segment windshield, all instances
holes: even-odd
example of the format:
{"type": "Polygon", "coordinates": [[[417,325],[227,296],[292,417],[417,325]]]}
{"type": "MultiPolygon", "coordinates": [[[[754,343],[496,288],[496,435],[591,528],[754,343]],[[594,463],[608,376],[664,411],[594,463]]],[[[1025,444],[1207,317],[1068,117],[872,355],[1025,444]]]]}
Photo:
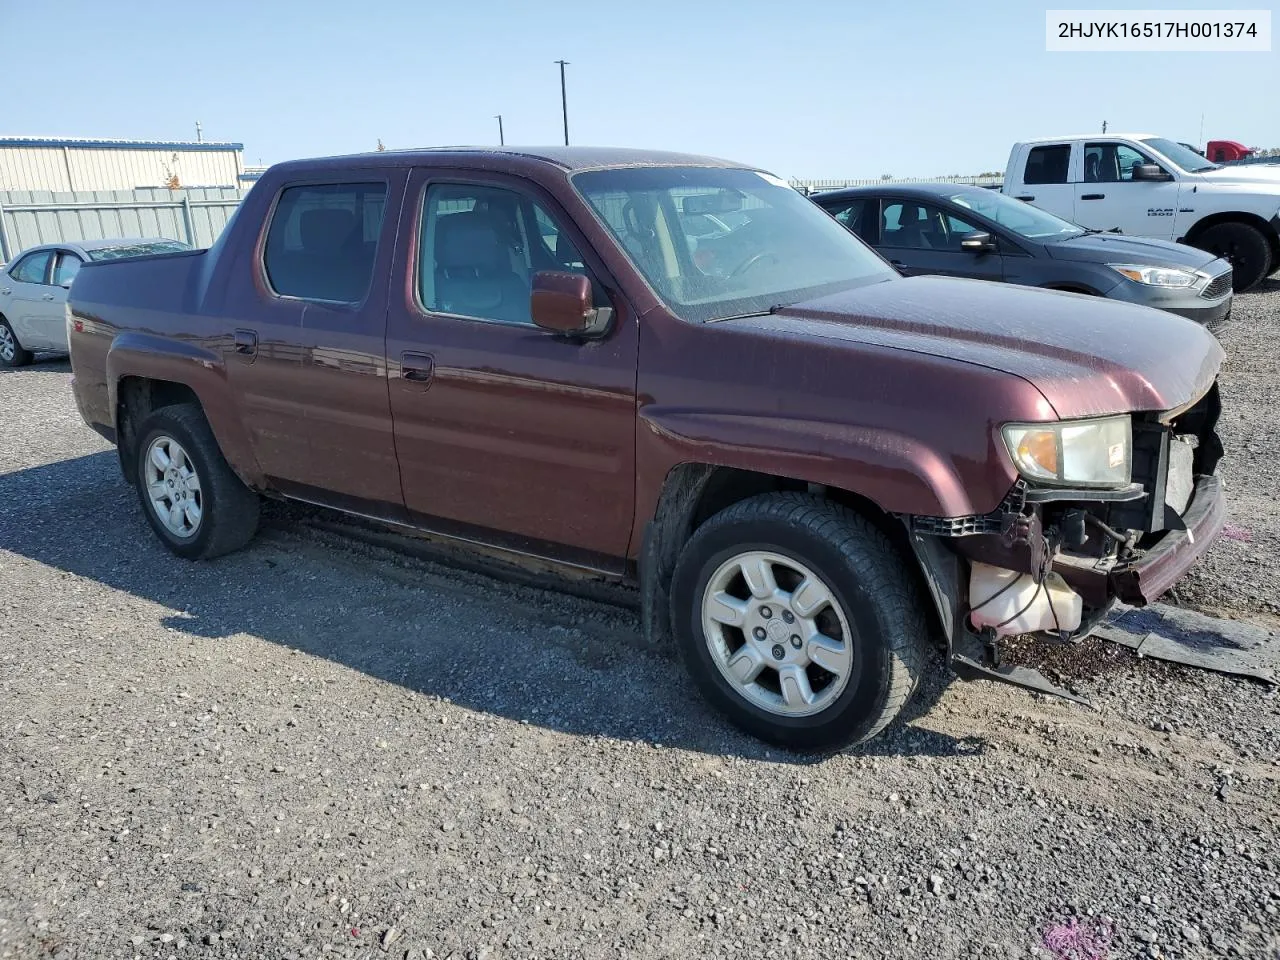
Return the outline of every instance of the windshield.
{"type": "Polygon", "coordinates": [[[1216,169],[1220,169],[1220,165],[1209,161],[1204,157],[1179,143],[1162,138],[1148,138],[1141,141],[1165,156],[1169,160],[1186,172],[1197,173],[1216,169]]]}
{"type": "Polygon", "coordinates": [[[161,240],[159,241],[136,242],[88,250],[87,252],[91,260],[97,261],[191,250],[190,246],[184,242],[173,240],[161,240]]]}
{"type": "Polygon", "coordinates": [[[1061,239],[1079,235],[1085,232],[1082,228],[1034,206],[995,191],[975,191],[953,194],[948,198],[956,204],[976,212],[1025,238],[1034,240],[1061,239]]]}
{"type": "Polygon", "coordinates": [[[604,222],[641,273],[673,312],[689,321],[701,322],[766,312],[772,308],[896,277],[895,271],[821,209],[774,176],[750,170],[726,168],[650,167],[589,171],[574,176],[573,183],[604,222]]]}

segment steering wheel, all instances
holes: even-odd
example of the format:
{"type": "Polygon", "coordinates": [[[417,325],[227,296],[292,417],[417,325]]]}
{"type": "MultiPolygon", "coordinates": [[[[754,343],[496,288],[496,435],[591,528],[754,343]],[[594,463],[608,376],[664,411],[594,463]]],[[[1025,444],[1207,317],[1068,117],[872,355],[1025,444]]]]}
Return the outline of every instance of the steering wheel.
{"type": "Polygon", "coordinates": [[[735,279],[747,273],[760,262],[766,258],[771,258],[775,263],[779,261],[775,255],[768,251],[759,251],[749,256],[744,260],[728,274],[728,279],[735,279]]]}

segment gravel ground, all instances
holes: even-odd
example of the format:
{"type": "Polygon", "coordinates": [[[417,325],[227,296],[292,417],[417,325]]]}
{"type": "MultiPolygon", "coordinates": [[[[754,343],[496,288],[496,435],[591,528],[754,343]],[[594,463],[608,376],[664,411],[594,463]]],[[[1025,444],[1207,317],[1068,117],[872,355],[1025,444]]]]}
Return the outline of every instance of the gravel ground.
{"type": "MultiPolygon", "coordinates": [[[[1091,641],[1053,665],[1096,704],[1093,710],[990,684],[950,682],[939,663],[904,721],[868,747],[812,763],[742,738],[703,708],[676,662],[641,645],[633,612],[615,605],[503,582],[334,534],[316,513],[273,509],[263,535],[245,552],[203,565],[178,562],[154,541],[106,446],[78,422],[62,362],[45,362],[0,378],[0,958],[424,957],[1045,957],[1044,937],[1110,936],[1109,957],[1280,956],[1280,695],[1263,685],[1136,659],[1124,649],[1091,641]]],[[[1227,474],[1236,527],[1178,594],[1180,602],[1275,625],[1278,612],[1277,404],[1269,390],[1280,364],[1280,283],[1239,299],[1227,341],[1227,474]]]]}

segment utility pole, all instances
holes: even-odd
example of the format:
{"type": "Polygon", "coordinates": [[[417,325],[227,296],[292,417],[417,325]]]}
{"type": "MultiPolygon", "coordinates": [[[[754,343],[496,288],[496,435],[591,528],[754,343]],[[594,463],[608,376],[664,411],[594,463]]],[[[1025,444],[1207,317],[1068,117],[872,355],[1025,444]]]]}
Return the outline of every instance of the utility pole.
{"type": "Polygon", "coordinates": [[[1205,143],[1203,130],[1204,124],[1204,113],[1202,112],[1200,120],[1200,131],[1198,144],[1202,145],[1206,144],[1205,143]]]}
{"type": "Polygon", "coordinates": [[[564,144],[569,146],[569,138],[567,116],[567,101],[565,75],[565,67],[569,62],[562,59],[555,61],[560,67],[560,74],[562,98],[562,109],[564,133],[564,144]]]}
{"type": "Polygon", "coordinates": [[[196,136],[197,142],[202,142],[202,126],[200,122],[196,121],[195,125],[196,129],[196,136]]]}
{"type": "Polygon", "coordinates": [[[1102,124],[1102,128],[1101,132],[1104,134],[1106,133],[1108,124],[1107,121],[1104,120],[1102,124]]]}
{"type": "Polygon", "coordinates": [[[500,146],[505,144],[503,128],[503,120],[502,115],[494,115],[498,122],[499,135],[500,139],[500,146]]]}

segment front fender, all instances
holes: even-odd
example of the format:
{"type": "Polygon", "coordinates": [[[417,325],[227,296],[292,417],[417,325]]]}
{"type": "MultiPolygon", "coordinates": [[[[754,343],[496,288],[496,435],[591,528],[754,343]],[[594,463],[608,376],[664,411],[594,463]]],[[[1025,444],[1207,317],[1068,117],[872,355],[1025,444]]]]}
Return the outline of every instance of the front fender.
{"type": "Polygon", "coordinates": [[[178,340],[138,331],[125,331],[116,335],[108,349],[105,363],[109,410],[113,426],[119,436],[118,411],[120,384],[125,378],[134,377],[185,385],[195,393],[222,452],[229,465],[246,484],[259,490],[266,484],[229,386],[225,362],[221,354],[188,340],[178,340]]]}
{"type": "MultiPolygon", "coordinates": [[[[988,512],[1013,485],[1017,478],[1007,458],[991,455],[989,475],[982,491],[971,491],[961,477],[956,460],[909,435],[878,427],[845,424],[779,415],[695,411],[665,408],[651,404],[640,411],[641,442],[659,448],[641,457],[641,462],[694,463],[745,470],[845,490],[869,500],[886,512],[943,517],[959,517],[988,512]]],[[[638,517],[652,517],[665,476],[651,488],[639,490],[638,517]]]]}

